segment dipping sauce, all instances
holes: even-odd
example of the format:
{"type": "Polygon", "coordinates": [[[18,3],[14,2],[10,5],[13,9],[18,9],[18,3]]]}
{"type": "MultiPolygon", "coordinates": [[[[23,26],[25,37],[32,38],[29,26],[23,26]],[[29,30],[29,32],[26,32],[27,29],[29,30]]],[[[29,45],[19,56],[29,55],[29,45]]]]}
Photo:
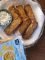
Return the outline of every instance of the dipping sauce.
{"type": "Polygon", "coordinates": [[[5,11],[1,10],[0,13],[0,25],[6,25],[6,26],[10,24],[12,20],[12,16],[11,15],[8,11],[4,10],[5,11]]]}

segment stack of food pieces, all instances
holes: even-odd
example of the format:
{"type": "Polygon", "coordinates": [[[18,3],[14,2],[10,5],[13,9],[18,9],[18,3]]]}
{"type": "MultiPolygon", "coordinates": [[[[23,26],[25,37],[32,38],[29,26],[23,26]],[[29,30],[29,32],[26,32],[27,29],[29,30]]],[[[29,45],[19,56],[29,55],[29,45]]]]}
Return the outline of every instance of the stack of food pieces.
{"type": "Polygon", "coordinates": [[[23,6],[21,5],[14,7],[13,5],[9,6],[8,10],[12,15],[13,19],[10,25],[7,27],[6,28],[4,31],[7,32],[5,33],[9,35],[12,34],[15,30],[15,33],[17,29],[21,34],[24,39],[27,39],[31,37],[29,36],[31,36],[33,32],[36,28],[38,24],[36,21],[36,20],[31,7],[28,3],[27,5],[23,6]]]}

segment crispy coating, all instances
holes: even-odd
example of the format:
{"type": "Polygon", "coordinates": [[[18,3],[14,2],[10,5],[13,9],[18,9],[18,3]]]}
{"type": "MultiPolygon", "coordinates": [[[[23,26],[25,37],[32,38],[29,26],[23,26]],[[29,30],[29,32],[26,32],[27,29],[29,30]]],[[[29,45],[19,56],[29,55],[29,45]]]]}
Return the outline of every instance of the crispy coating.
{"type": "Polygon", "coordinates": [[[20,6],[16,6],[16,10],[17,8],[18,13],[22,19],[24,21],[28,20],[28,18],[26,14],[22,5],[18,5],[20,6]]]}
{"type": "Polygon", "coordinates": [[[17,29],[22,21],[21,22],[20,18],[17,19],[12,21],[12,22],[5,30],[6,34],[10,35],[11,33],[12,35],[13,31],[17,29]]]}
{"type": "Polygon", "coordinates": [[[11,5],[11,7],[10,5],[8,9],[11,14],[12,14],[13,18],[17,19],[19,16],[16,12],[17,12],[17,11],[13,5],[11,5]]]}
{"type": "Polygon", "coordinates": [[[23,36],[23,34],[26,30],[30,24],[31,22],[31,21],[27,15],[26,14],[24,9],[22,5],[20,5],[16,7],[17,10],[20,17],[22,18],[23,22],[21,25],[19,29],[20,32],[23,36]]]}
{"type": "Polygon", "coordinates": [[[23,38],[28,39],[32,34],[36,28],[38,24],[37,23],[34,15],[32,9],[30,5],[26,5],[25,8],[25,10],[28,16],[31,20],[31,23],[25,32],[23,36],[23,38]]]}
{"type": "Polygon", "coordinates": [[[32,34],[36,28],[38,24],[37,23],[31,7],[30,5],[27,5],[23,8],[23,6],[22,5],[16,6],[16,8],[13,5],[9,7],[9,9],[8,9],[11,13],[13,17],[12,23],[5,30],[6,33],[9,35],[13,33],[13,31],[15,31],[18,28],[18,26],[20,26],[18,30],[19,30],[19,32],[22,34],[22,36],[24,39],[28,39],[32,34]],[[22,21],[24,22],[22,23],[22,21]],[[21,23],[22,23],[22,24],[21,23]],[[20,25],[21,24],[21,25],[20,25]]]}
{"type": "Polygon", "coordinates": [[[11,23],[8,27],[7,26],[5,30],[3,31],[7,32],[5,33],[9,35],[13,33],[13,31],[17,29],[18,27],[22,22],[21,18],[20,18],[16,12],[15,8],[13,7],[15,6],[10,6],[8,10],[12,13],[13,19],[11,23]]]}
{"type": "Polygon", "coordinates": [[[26,30],[30,24],[31,23],[29,19],[27,20],[21,24],[21,26],[19,28],[20,33],[23,35],[23,34],[26,30]]]}
{"type": "Polygon", "coordinates": [[[34,14],[30,5],[28,4],[26,5],[25,5],[24,9],[28,16],[31,20],[36,20],[34,14]]]}
{"type": "Polygon", "coordinates": [[[26,31],[25,32],[23,36],[24,39],[26,39],[30,38],[32,34],[36,28],[37,27],[37,23],[33,22],[33,24],[30,24],[26,31]]]}

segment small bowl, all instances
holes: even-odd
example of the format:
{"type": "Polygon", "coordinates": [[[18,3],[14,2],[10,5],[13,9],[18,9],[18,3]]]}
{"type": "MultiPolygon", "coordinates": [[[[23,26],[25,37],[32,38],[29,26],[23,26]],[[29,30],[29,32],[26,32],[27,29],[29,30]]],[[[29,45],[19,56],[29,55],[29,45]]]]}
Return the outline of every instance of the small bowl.
{"type": "Polygon", "coordinates": [[[10,12],[9,11],[5,9],[1,9],[0,12],[6,12],[7,13],[8,19],[8,20],[2,23],[0,20],[0,27],[5,28],[10,24],[12,20],[12,16],[10,12]],[[9,15],[10,16],[8,16],[8,15],[9,15]]]}

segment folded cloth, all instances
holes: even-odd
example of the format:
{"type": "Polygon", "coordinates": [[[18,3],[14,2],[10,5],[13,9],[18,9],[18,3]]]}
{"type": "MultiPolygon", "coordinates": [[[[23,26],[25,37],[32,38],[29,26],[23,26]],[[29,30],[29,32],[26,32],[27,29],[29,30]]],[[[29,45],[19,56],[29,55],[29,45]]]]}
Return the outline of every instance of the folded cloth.
{"type": "Polygon", "coordinates": [[[21,41],[22,40],[15,38],[17,39],[13,40],[0,44],[0,60],[26,60],[26,58],[23,45],[21,41]]]}

